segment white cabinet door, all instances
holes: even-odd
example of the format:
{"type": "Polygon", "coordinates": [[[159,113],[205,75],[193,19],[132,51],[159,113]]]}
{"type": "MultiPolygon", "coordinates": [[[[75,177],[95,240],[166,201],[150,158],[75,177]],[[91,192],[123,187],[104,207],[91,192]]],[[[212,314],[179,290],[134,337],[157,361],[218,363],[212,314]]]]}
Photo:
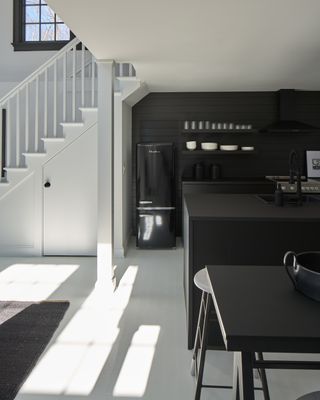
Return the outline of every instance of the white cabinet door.
{"type": "Polygon", "coordinates": [[[97,130],[96,126],[90,129],[46,163],[43,169],[44,228],[44,246],[43,251],[44,255],[96,255],[97,241],[96,229],[97,225],[97,130]]]}

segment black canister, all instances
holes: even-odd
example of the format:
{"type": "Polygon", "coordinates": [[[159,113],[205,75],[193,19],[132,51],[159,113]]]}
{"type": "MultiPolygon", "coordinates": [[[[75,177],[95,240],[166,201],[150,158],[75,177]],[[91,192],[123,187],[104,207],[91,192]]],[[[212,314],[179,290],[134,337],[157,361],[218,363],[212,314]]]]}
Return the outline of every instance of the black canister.
{"type": "Polygon", "coordinates": [[[204,168],[202,163],[196,163],[198,164],[194,164],[194,179],[197,180],[203,180],[204,178],[204,168]]]}
{"type": "Polygon", "coordinates": [[[274,195],[274,201],[276,206],[283,206],[284,202],[284,196],[283,191],[281,187],[281,183],[278,183],[274,195]]]}
{"type": "Polygon", "coordinates": [[[210,166],[209,173],[210,179],[215,180],[217,180],[221,178],[221,169],[220,165],[216,164],[211,164],[210,166]]]}

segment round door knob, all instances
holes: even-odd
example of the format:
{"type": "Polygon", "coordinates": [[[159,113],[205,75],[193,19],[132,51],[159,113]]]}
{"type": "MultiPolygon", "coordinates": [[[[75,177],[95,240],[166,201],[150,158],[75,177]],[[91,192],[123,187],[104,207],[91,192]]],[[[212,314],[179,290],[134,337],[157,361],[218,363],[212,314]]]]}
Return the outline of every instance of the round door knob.
{"type": "Polygon", "coordinates": [[[44,187],[47,188],[51,187],[51,184],[48,180],[46,183],[45,181],[44,187]]]}

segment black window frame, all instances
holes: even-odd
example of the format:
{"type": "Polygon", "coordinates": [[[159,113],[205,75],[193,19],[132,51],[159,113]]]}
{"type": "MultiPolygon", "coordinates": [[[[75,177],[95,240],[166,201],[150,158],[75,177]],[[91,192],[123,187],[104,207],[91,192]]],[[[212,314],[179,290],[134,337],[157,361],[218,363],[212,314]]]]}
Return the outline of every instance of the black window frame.
{"type": "Polygon", "coordinates": [[[57,40],[51,41],[25,41],[24,22],[25,5],[24,0],[13,0],[13,40],[12,45],[15,51],[54,51],[59,50],[72,40],[75,36],[70,30],[70,40],[58,41],[57,40]]]}

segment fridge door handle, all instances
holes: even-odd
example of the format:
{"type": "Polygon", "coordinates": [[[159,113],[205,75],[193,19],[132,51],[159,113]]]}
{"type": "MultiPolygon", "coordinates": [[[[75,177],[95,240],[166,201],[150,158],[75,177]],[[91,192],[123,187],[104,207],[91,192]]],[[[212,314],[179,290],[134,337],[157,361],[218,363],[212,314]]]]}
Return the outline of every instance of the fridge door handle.
{"type": "Polygon", "coordinates": [[[175,210],[175,207],[137,207],[137,210],[145,210],[143,211],[150,210],[148,211],[157,210],[175,210]]]}

